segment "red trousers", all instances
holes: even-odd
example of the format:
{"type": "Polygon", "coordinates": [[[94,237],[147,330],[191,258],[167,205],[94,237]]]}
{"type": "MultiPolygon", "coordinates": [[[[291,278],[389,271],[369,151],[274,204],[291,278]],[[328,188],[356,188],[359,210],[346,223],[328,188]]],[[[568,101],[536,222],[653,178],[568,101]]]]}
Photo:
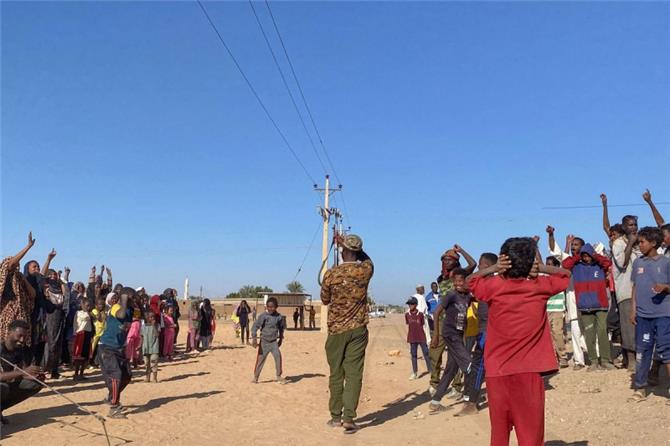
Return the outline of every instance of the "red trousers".
{"type": "Polygon", "coordinates": [[[543,377],[538,373],[525,373],[498,377],[486,377],[486,381],[491,427],[491,446],[508,446],[512,426],[516,433],[519,446],[542,446],[544,442],[544,415],[545,393],[543,377]]]}

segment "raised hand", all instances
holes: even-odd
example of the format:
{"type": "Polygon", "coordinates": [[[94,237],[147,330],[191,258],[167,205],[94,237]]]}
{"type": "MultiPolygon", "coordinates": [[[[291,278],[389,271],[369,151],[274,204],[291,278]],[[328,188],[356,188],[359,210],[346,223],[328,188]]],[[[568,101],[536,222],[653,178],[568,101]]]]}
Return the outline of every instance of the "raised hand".
{"type": "Polygon", "coordinates": [[[28,237],[28,246],[31,247],[35,244],[35,240],[32,235],[32,232],[29,232],[28,237]]]}
{"type": "Polygon", "coordinates": [[[54,259],[52,258],[56,257],[57,253],[58,252],[54,251],[56,250],[52,248],[51,252],[48,254],[48,258],[50,259],[54,259]]]}
{"type": "Polygon", "coordinates": [[[546,227],[546,231],[549,235],[553,235],[555,231],[555,228],[549,225],[546,227]]]}
{"type": "Polygon", "coordinates": [[[570,234],[566,237],[566,241],[568,245],[571,245],[573,240],[575,239],[575,236],[572,234],[570,234]]]}
{"type": "Polygon", "coordinates": [[[537,244],[539,242],[540,238],[540,236],[538,235],[536,235],[532,237],[533,241],[537,244]]]}
{"type": "Polygon", "coordinates": [[[602,204],[606,206],[607,204],[607,197],[605,193],[601,193],[600,196],[602,204]]]}
{"type": "MultiPolygon", "coordinates": [[[[112,272],[110,268],[108,267],[104,268],[106,269],[108,276],[111,276],[112,272]]],[[[102,272],[101,270],[101,274],[102,276],[102,272]]]]}
{"type": "Polygon", "coordinates": [[[461,253],[462,251],[462,247],[460,245],[456,244],[455,244],[453,248],[457,253],[461,253]]]}
{"type": "Polygon", "coordinates": [[[652,197],[650,191],[647,189],[646,189],[642,196],[642,197],[645,202],[649,203],[652,201],[652,197]]]}
{"type": "Polygon", "coordinates": [[[510,269],[512,265],[512,263],[509,257],[505,254],[501,254],[498,259],[498,261],[496,264],[497,271],[500,273],[503,273],[510,269]]]}
{"type": "Polygon", "coordinates": [[[103,274],[105,270],[105,266],[103,264],[101,267],[100,275],[101,275],[103,274]]]}

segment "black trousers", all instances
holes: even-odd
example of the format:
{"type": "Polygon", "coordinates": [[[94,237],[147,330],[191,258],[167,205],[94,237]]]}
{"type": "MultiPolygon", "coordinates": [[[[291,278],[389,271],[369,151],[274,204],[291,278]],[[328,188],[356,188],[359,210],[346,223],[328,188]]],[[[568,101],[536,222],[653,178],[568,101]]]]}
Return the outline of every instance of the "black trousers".
{"type": "Polygon", "coordinates": [[[433,399],[439,401],[446,393],[449,386],[460,369],[466,376],[470,368],[470,354],[467,350],[464,343],[463,334],[451,334],[444,338],[447,346],[448,355],[446,367],[438,385],[436,393],[433,399]]]}
{"type": "Polygon", "coordinates": [[[120,404],[120,397],[121,393],[130,382],[131,378],[130,364],[125,355],[125,349],[116,349],[103,345],[99,345],[98,352],[101,369],[102,374],[109,392],[109,400],[113,406],[120,404]]]}
{"type": "Polygon", "coordinates": [[[465,378],[465,384],[464,399],[470,402],[477,404],[480,400],[482,384],[484,383],[485,373],[483,358],[486,336],[486,332],[484,332],[479,334],[474,350],[471,356],[471,364],[470,369],[465,378]]]}
{"type": "Polygon", "coordinates": [[[44,370],[52,373],[56,373],[61,360],[63,337],[64,339],[64,313],[61,308],[57,308],[51,313],[47,313],[46,318],[46,329],[47,341],[44,350],[44,356],[42,360],[44,370]]]}

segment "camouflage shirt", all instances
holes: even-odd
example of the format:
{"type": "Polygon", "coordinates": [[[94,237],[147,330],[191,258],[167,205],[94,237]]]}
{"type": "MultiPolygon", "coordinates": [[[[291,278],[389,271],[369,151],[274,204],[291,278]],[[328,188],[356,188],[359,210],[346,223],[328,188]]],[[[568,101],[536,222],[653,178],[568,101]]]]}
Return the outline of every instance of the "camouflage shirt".
{"type": "Polygon", "coordinates": [[[367,325],[369,320],[368,315],[367,295],[368,285],[373,273],[373,263],[369,260],[361,262],[345,262],[327,271],[324,276],[320,295],[322,303],[329,306],[328,317],[328,334],[337,334],[367,325]]]}

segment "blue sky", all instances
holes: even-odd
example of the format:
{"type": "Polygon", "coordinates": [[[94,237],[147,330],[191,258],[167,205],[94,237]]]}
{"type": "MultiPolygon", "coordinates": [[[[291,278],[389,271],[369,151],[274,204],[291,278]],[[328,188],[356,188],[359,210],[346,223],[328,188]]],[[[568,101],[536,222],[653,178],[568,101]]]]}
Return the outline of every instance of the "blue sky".
{"type": "MultiPolygon", "coordinates": [[[[541,234],[548,223],[556,225],[560,241],[570,231],[592,241],[602,240],[599,209],[545,210],[546,206],[599,205],[599,193],[607,191],[611,204],[642,203],[641,192],[650,187],[657,202],[670,202],[670,185],[666,174],[670,152],[670,3],[531,2],[359,3],[284,2],[271,4],[318,125],[344,188],[349,221],[377,265],[371,289],[378,301],[401,302],[417,282],[428,283],[438,275],[440,252],[458,242],[475,255],[498,248],[507,236],[541,234]]],[[[59,251],[56,267],[71,266],[75,280],[84,280],[92,263],[111,265],[117,281],[158,291],[169,286],[181,289],[187,275],[195,291],[201,284],[208,296],[222,295],[252,282],[282,289],[294,276],[320,220],[315,210],[321,199],[269,123],[194,2],[90,2],[50,3],[2,2],[2,251],[5,256],[21,248],[30,229],[38,240],[29,257],[42,260],[53,246],[59,251]]],[[[321,181],[323,175],[267,50],[248,3],[205,3],[220,31],[312,176],[321,181]]],[[[318,238],[298,279],[316,294],[320,251],[318,238]]],[[[648,208],[612,208],[613,220],[628,212],[640,215],[642,225],[653,223],[648,208]]],[[[279,47],[263,4],[256,5],[277,52],[279,47]]],[[[670,220],[670,206],[660,205],[660,209],[670,220]]]]}

